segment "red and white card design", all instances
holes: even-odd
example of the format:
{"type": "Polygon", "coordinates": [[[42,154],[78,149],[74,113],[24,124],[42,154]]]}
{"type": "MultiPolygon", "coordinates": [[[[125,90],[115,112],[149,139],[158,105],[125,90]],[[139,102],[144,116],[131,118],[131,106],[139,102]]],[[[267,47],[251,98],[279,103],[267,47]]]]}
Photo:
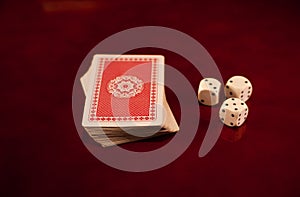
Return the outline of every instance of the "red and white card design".
{"type": "Polygon", "coordinates": [[[86,85],[86,98],[82,123],[84,127],[118,127],[147,126],[162,126],[163,122],[163,106],[164,84],[164,57],[159,55],[110,55],[100,54],[93,57],[92,64],[85,78],[89,77],[89,80],[85,79],[86,85]]]}

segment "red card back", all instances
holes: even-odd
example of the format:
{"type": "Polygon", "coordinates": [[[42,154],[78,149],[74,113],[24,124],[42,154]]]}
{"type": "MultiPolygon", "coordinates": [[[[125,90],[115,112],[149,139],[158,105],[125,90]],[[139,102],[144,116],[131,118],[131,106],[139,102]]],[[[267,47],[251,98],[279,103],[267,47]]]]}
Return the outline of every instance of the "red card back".
{"type": "Polygon", "coordinates": [[[97,68],[95,85],[93,91],[93,97],[90,108],[89,121],[104,121],[151,121],[155,120],[157,116],[156,112],[157,90],[157,80],[158,76],[157,61],[155,58],[143,58],[139,57],[133,58],[126,58],[121,56],[116,58],[111,58],[103,57],[100,59],[98,68],[97,68]]]}

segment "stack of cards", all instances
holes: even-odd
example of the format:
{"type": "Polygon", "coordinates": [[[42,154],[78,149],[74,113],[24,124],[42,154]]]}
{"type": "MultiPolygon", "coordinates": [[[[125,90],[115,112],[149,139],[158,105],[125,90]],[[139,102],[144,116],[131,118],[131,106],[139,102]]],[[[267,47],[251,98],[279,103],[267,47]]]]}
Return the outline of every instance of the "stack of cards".
{"type": "Polygon", "coordinates": [[[159,55],[104,55],[100,54],[94,56],[90,67],[86,74],[80,78],[86,98],[85,103],[82,124],[85,129],[93,139],[104,147],[135,141],[172,132],[179,131],[178,125],[166,100],[164,89],[164,57],[159,55]]]}

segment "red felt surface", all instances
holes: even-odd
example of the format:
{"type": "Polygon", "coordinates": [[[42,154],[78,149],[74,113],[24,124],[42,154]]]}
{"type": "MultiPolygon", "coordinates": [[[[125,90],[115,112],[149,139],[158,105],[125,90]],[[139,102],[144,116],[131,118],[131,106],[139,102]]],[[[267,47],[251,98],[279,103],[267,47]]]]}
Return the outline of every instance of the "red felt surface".
{"type": "MultiPolygon", "coordinates": [[[[58,9],[58,11],[46,12],[40,1],[7,1],[0,1],[0,42],[1,87],[2,91],[1,98],[0,177],[0,196],[130,196],[295,196],[300,196],[299,119],[299,43],[300,23],[299,4],[295,1],[261,1],[253,2],[221,1],[213,3],[163,0],[159,1],[100,1],[96,9],[58,9]],[[74,125],[72,114],[72,89],[77,70],[85,55],[100,41],[114,33],[128,28],[146,25],[154,25],[170,27],[185,32],[203,44],[215,60],[225,80],[236,74],[248,76],[255,88],[251,98],[247,103],[251,111],[246,123],[239,134],[231,135],[228,129],[205,158],[198,158],[198,152],[208,124],[209,108],[199,107],[202,114],[198,132],[193,142],[183,155],[169,165],[157,170],[143,173],[133,173],[116,170],[102,163],[89,153],[81,141],[74,125]]],[[[166,63],[175,67],[187,77],[196,92],[201,76],[185,59],[166,51],[160,51],[166,58],[166,63]]],[[[172,137],[164,137],[159,139],[129,144],[123,148],[142,151],[154,149],[167,143],[172,137]]],[[[173,97],[172,92],[168,90],[167,97],[176,117],[180,117],[180,109],[175,105],[179,102],[173,97]]],[[[144,49],[145,53],[158,52],[153,49],[144,49]]],[[[166,80],[173,78],[166,73],[166,80]]]]}

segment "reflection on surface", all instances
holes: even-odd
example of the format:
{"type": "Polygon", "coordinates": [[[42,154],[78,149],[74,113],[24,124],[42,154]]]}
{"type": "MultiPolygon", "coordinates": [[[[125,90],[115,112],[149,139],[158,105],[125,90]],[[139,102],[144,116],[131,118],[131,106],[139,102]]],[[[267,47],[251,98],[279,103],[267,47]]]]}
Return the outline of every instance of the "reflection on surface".
{"type": "Polygon", "coordinates": [[[235,142],[241,139],[245,133],[246,131],[246,124],[245,124],[240,127],[236,127],[232,128],[230,127],[224,126],[222,131],[221,134],[221,138],[227,141],[231,142],[235,142]]]}

